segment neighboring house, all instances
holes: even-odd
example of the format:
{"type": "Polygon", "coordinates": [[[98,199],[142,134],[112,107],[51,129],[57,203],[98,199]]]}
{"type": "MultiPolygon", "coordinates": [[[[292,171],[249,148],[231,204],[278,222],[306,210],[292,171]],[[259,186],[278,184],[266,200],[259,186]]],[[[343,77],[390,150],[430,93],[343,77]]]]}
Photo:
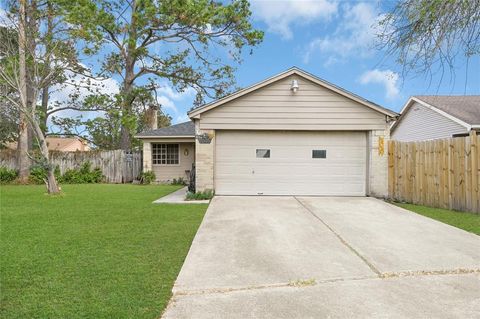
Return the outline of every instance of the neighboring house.
{"type": "Polygon", "coordinates": [[[154,170],[159,181],[167,181],[177,177],[186,177],[193,163],[196,168],[196,191],[212,189],[219,195],[292,195],[387,196],[387,155],[385,150],[390,124],[398,114],[362,98],[297,68],[292,68],[284,72],[218,100],[190,111],[188,115],[194,121],[142,133],[136,136],[143,141],[144,171],[154,170]]]}
{"type": "Polygon", "coordinates": [[[89,151],[90,149],[86,141],[80,138],[76,137],[47,137],[46,139],[47,145],[49,150],[54,151],[70,152],[81,151],[89,151]]]}
{"type": "Polygon", "coordinates": [[[472,129],[476,130],[480,130],[480,95],[474,96],[414,96],[410,98],[401,111],[401,115],[397,121],[392,125],[391,132],[391,138],[395,140],[408,142],[413,141],[437,139],[468,134],[472,129]]]}
{"type": "MultiPolygon", "coordinates": [[[[47,137],[46,140],[48,148],[51,151],[74,152],[77,151],[89,151],[90,149],[86,141],[78,137],[47,137]]],[[[17,145],[16,141],[11,143],[7,144],[7,148],[12,149],[17,149],[17,145]]]]}

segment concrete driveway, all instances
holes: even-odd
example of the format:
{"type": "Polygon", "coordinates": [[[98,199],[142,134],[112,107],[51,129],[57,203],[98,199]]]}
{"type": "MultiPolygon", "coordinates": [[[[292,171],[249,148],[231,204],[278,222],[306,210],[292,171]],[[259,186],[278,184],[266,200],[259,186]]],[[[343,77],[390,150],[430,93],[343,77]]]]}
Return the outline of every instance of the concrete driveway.
{"type": "Polygon", "coordinates": [[[209,207],[173,289],[174,295],[164,314],[164,318],[426,318],[480,318],[480,237],[372,198],[320,197],[215,197],[209,207]]]}

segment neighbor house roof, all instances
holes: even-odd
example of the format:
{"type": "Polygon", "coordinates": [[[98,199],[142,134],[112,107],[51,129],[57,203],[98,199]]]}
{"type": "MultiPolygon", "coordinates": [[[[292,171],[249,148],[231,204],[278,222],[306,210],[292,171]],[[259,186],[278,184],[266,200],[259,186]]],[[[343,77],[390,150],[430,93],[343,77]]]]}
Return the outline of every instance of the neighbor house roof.
{"type": "Polygon", "coordinates": [[[171,126],[143,132],[136,135],[135,137],[140,138],[146,138],[167,137],[172,137],[170,138],[179,137],[195,137],[195,127],[192,121],[176,124],[171,126]]]}
{"type": "Polygon", "coordinates": [[[455,122],[460,124],[469,129],[476,128],[480,128],[480,95],[457,96],[449,95],[442,96],[426,95],[418,95],[410,98],[402,109],[400,118],[392,125],[391,130],[393,131],[402,120],[404,116],[415,102],[420,104],[430,109],[439,113],[455,122]]]}
{"type": "MultiPolygon", "coordinates": [[[[54,137],[50,136],[46,137],[46,141],[48,150],[53,151],[89,151],[90,149],[86,141],[79,137],[54,137]]],[[[7,148],[13,149],[17,149],[18,142],[12,142],[7,144],[7,148]]]]}
{"type": "Polygon", "coordinates": [[[259,89],[279,80],[295,74],[321,86],[322,86],[348,98],[391,117],[397,117],[397,113],[365,99],[355,94],[333,84],[317,77],[307,72],[296,67],[293,67],[279,74],[257,83],[244,89],[240,90],[225,97],[191,110],[188,114],[191,118],[195,118],[200,114],[211,109],[238,98],[251,92],[259,89]]]}
{"type": "Polygon", "coordinates": [[[467,123],[471,125],[476,125],[480,124],[480,95],[473,95],[469,96],[413,96],[415,97],[467,123]]]}
{"type": "Polygon", "coordinates": [[[85,151],[89,149],[86,145],[86,143],[83,139],[76,137],[47,137],[46,139],[47,145],[49,150],[64,151],[73,151],[77,150],[81,151],[85,151]]]}

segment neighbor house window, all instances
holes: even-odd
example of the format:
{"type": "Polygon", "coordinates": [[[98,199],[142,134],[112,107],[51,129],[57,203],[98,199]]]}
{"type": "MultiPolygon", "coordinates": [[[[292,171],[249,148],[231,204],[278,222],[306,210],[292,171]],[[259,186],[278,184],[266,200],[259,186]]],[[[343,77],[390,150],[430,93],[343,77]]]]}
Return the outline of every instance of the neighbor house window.
{"type": "Polygon", "coordinates": [[[152,160],[153,164],[168,165],[174,165],[179,164],[179,144],[163,144],[154,143],[152,146],[152,160]]]}
{"type": "Polygon", "coordinates": [[[256,149],[256,157],[259,158],[270,158],[270,149],[256,149]]]}
{"type": "Polygon", "coordinates": [[[326,158],[326,150],[312,150],[312,158],[326,158]]]}

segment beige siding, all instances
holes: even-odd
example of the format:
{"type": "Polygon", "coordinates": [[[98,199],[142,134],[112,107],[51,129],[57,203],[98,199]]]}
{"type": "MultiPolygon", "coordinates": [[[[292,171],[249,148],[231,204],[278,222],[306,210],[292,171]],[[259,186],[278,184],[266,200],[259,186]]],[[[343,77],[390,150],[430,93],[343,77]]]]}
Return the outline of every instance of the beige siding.
{"type": "MultiPolygon", "coordinates": [[[[159,182],[171,182],[175,178],[183,177],[184,179],[188,179],[189,175],[185,172],[191,170],[194,161],[195,155],[195,149],[193,143],[172,143],[175,144],[179,144],[179,165],[159,165],[151,164],[152,169],[156,176],[156,180],[159,182]],[[187,151],[189,155],[185,155],[185,151],[187,151]]],[[[151,161],[151,152],[150,154],[150,163],[151,161]]],[[[145,146],[144,149],[145,152],[145,146]]],[[[144,161],[145,164],[145,158],[144,161]]]]}
{"type": "Polygon", "coordinates": [[[403,141],[407,142],[412,141],[427,140],[445,138],[451,137],[454,134],[463,133],[467,133],[467,129],[463,126],[444,116],[416,102],[407,110],[402,119],[392,132],[392,140],[403,141]]]}
{"type": "Polygon", "coordinates": [[[300,77],[293,75],[206,112],[201,114],[200,129],[216,129],[233,130],[237,129],[268,130],[385,130],[385,115],[300,77]],[[299,82],[299,92],[293,93],[290,89],[290,83],[294,78],[299,82]]]}
{"type": "Polygon", "coordinates": [[[259,131],[218,131],[216,135],[216,155],[215,179],[216,193],[220,195],[323,195],[364,196],[366,192],[367,149],[366,140],[366,132],[301,132],[297,131],[285,132],[259,131]],[[256,158],[256,149],[270,149],[270,158],[256,158]],[[312,150],[327,150],[326,158],[312,158],[312,150]]]}

